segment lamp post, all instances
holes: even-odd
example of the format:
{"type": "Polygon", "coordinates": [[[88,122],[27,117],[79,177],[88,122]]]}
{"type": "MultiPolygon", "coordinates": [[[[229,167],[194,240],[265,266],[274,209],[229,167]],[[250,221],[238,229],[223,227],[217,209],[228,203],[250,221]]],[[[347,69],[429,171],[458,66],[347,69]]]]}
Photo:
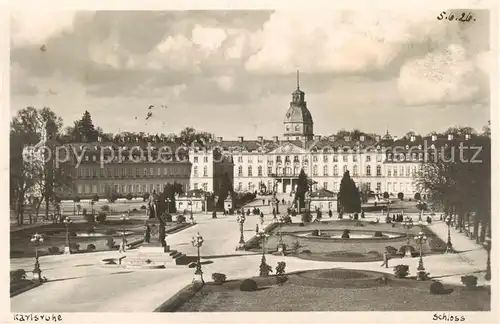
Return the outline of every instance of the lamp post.
{"type": "Polygon", "coordinates": [[[38,247],[43,241],[43,236],[37,233],[35,233],[31,238],[31,242],[35,244],[35,261],[33,273],[33,280],[36,281],[40,282],[42,279],[41,275],[41,271],[39,261],[38,251],[38,247]]]}
{"type": "Polygon", "coordinates": [[[490,237],[486,237],[485,240],[484,245],[487,251],[487,260],[486,269],[485,280],[490,281],[491,279],[491,260],[490,256],[491,252],[491,239],[490,237]]]}
{"type": "Polygon", "coordinates": [[[415,240],[416,242],[419,246],[420,251],[418,252],[420,253],[418,266],[417,269],[417,280],[425,280],[426,278],[426,274],[423,262],[422,251],[423,253],[423,244],[427,241],[427,237],[425,235],[421,230],[416,237],[415,235],[415,240]]]}
{"type": "Polygon", "coordinates": [[[266,259],[265,254],[265,250],[266,238],[270,235],[265,232],[266,231],[261,230],[257,235],[262,241],[262,255],[261,262],[260,266],[261,270],[267,267],[266,259]]]}
{"type": "Polygon", "coordinates": [[[417,207],[419,210],[419,221],[422,221],[423,211],[423,204],[420,200],[418,204],[417,203],[417,207]]]}
{"type": "Polygon", "coordinates": [[[404,257],[412,257],[412,254],[410,248],[410,230],[414,225],[412,220],[409,216],[407,217],[406,217],[403,223],[403,227],[407,230],[407,241],[405,253],[404,257]]]}
{"type": "Polygon", "coordinates": [[[127,243],[126,239],[125,222],[129,219],[127,215],[125,214],[123,214],[120,219],[121,219],[122,223],[122,242],[120,250],[120,252],[124,252],[126,251],[127,243]]]}
{"type": "Polygon", "coordinates": [[[246,219],[245,215],[238,215],[237,217],[237,221],[239,224],[240,236],[238,248],[240,249],[244,249],[245,247],[245,243],[243,231],[244,231],[244,223],[246,219]]]}
{"type": "Polygon", "coordinates": [[[69,237],[69,227],[73,222],[70,217],[66,217],[63,222],[65,225],[66,229],[65,246],[64,250],[64,254],[67,255],[71,254],[71,251],[69,237]]]}
{"type": "Polygon", "coordinates": [[[447,234],[447,238],[446,249],[445,253],[452,253],[454,252],[453,247],[451,240],[451,232],[452,220],[451,216],[447,216],[445,219],[445,224],[446,222],[448,232],[447,234]]]}
{"type": "Polygon", "coordinates": [[[196,268],[194,276],[193,281],[201,281],[201,283],[204,283],[203,276],[203,274],[201,266],[200,249],[204,241],[203,237],[198,233],[197,234],[197,235],[192,238],[192,245],[197,248],[197,261],[196,268]]]}

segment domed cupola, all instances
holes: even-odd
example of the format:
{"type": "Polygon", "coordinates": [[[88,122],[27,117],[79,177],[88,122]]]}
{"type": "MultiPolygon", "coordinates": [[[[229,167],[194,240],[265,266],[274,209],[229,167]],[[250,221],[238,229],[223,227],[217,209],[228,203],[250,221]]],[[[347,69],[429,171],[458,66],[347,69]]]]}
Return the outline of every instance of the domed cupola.
{"type": "Polygon", "coordinates": [[[292,101],[288,110],[287,110],[284,122],[284,137],[290,140],[310,140],[314,137],[313,130],[313,122],[311,114],[307,107],[307,104],[305,100],[305,93],[300,90],[299,79],[299,73],[297,70],[297,89],[292,94],[292,101]]]}

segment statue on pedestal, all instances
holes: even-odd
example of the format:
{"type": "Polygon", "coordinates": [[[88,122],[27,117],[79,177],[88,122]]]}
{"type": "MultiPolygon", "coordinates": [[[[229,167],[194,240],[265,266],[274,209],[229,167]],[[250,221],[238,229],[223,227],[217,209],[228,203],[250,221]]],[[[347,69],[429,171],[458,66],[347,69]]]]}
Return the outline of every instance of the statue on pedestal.
{"type": "Polygon", "coordinates": [[[150,195],[148,200],[148,204],[147,211],[149,216],[146,222],[145,243],[161,244],[161,246],[166,246],[165,237],[165,221],[160,214],[158,207],[160,197],[154,190],[150,195]],[[146,235],[148,239],[146,242],[146,235]],[[152,242],[150,242],[152,238],[152,242]]]}
{"type": "Polygon", "coordinates": [[[155,190],[153,190],[153,191],[150,195],[148,201],[148,213],[149,219],[155,219],[155,218],[159,220],[158,210],[158,206],[159,196],[157,195],[155,190]]]}

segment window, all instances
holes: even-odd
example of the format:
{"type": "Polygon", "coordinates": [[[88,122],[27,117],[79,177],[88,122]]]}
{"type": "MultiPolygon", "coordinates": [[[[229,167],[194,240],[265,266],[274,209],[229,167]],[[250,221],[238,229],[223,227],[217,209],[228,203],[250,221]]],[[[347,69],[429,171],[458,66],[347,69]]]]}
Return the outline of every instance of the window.
{"type": "Polygon", "coordinates": [[[144,177],[147,177],[148,175],[148,170],[149,169],[145,168],[144,167],[143,172],[144,177]]]}
{"type": "Polygon", "coordinates": [[[285,162],[290,162],[290,156],[285,156],[285,162]]]}
{"type": "Polygon", "coordinates": [[[367,187],[368,191],[371,191],[371,183],[369,182],[365,183],[367,184],[367,187]]]}
{"type": "Polygon", "coordinates": [[[128,185],[128,192],[132,193],[133,191],[133,186],[132,185],[128,185]]]}
{"type": "Polygon", "coordinates": [[[243,170],[242,166],[239,166],[238,169],[238,176],[243,176],[243,171],[241,170],[243,170]]]}
{"type": "Polygon", "coordinates": [[[336,165],[334,165],[333,170],[333,174],[334,176],[338,176],[338,166],[336,165]]]}
{"type": "Polygon", "coordinates": [[[313,176],[316,176],[318,171],[317,165],[314,165],[313,168],[313,176]]]}
{"type": "Polygon", "coordinates": [[[328,188],[328,184],[329,183],[325,182],[323,184],[323,189],[327,190],[328,188]]]}
{"type": "Polygon", "coordinates": [[[371,157],[372,156],[368,155],[366,157],[366,162],[371,162],[371,157]]]}
{"type": "Polygon", "coordinates": [[[348,170],[348,168],[345,164],[343,167],[343,173],[347,172],[348,170]]]}
{"type": "Polygon", "coordinates": [[[376,189],[379,193],[381,190],[381,186],[382,186],[381,182],[377,182],[376,187],[376,189]]]}
{"type": "Polygon", "coordinates": [[[242,156],[238,156],[238,161],[239,163],[243,163],[243,157],[242,156]]]}
{"type": "Polygon", "coordinates": [[[203,189],[205,192],[208,191],[208,183],[204,182],[206,183],[203,183],[203,189]]]}
{"type": "Polygon", "coordinates": [[[300,167],[294,167],[294,175],[298,175],[300,173],[299,168],[300,167]]]}
{"type": "Polygon", "coordinates": [[[154,189],[154,185],[152,184],[150,184],[149,189],[150,191],[148,192],[152,193],[154,189]]]}
{"type": "Polygon", "coordinates": [[[262,176],[262,166],[258,166],[258,176],[262,176]]]}
{"type": "Polygon", "coordinates": [[[417,170],[416,166],[413,166],[412,171],[412,175],[415,176],[417,175],[417,170]]]}
{"type": "Polygon", "coordinates": [[[343,155],[343,162],[348,162],[348,156],[347,155],[343,155]]]}
{"type": "Polygon", "coordinates": [[[136,177],[140,177],[140,168],[136,168],[136,177]]]}
{"type": "Polygon", "coordinates": [[[145,193],[147,192],[147,185],[145,184],[143,184],[142,188],[142,192],[145,193]]]}
{"type": "Polygon", "coordinates": [[[248,185],[248,191],[250,191],[251,192],[255,190],[253,190],[253,186],[252,182],[249,182],[248,185]]]}
{"type": "Polygon", "coordinates": [[[165,176],[168,175],[168,168],[166,167],[164,167],[163,172],[164,177],[165,176]]]}
{"type": "Polygon", "coordinates": [[[83,186],[82,185],[78,185],[77,188],[77,192],[80,194],[84,193],[83,192],[83,186]]]}
{"type": "Polygon", "coordinates": [[[406,169],[406,176],[409,177],[410,176],[410,172],[411,172],[410,170],[410,166],[407,166],[406,169]]]}
{"type": "Polygon", "coordinates": [[[318,159],[317,155],[313,155],[313,162],[317,162],[318,160],[318,159]]]}
{"type": "Polygon", "coordinates": [[[121,168],[121,177],[125,177],[126,175],[126,168],[122,167],[124,168],[121,168]]]}
{"type": "Polygon", "coordinates": [[[397,174],[397,167],[394,167],[393,170],[393,174],[396,178],[397,174]]]}
{"type": "Polygon", "coordinates": [[[258,163],[261,163],[263,160],[262,156],[260,155],[258,155],[257,158],[258,163]]]}
{"type": "Polygon", "coordinates": [[[389,192],[390,192],[392,187],[391,186],[391,182],[388,182],[387,185],[387,189],[385,189],[389,192]]]}
{"type": "Polygon", "coordinates": [[[325,165],[323,168],[323,176],[328,176],[328,166],[325,165]]]}
{"type": "Polygon", "coordinates": [[[382,155],[378,154],[376,156],[376,161],[378,162],[382,162],[382,155]]]}
{"type": "Polygon", "coordinates": [[[193,163],[198,163],[198,158],[196,155],[193,159],[193,163]]]}
{"type": "Polygon", "coordinates": [[[324,163],[328,163],[328,156],[327,155],[323,155],[323,161],[324,163]]]}
{"type": "Polygon", "coordinates": [[[104,177],[105,173],[104,175],[104,169],[102,168],[100,168],[99,176],[102,177],[104,177]]]}
{"type": "Polygon", "coordinates": [[[271,175],[272,173],[272,167],[268,167],[267,171],[268,169],[267,173],[268,171],[268,175],[271,175]]]}
{"type": "Polygon", "coordinates": [[[121,192],[124,193],[126,192],[126,185],[122,185],[121,188],[121,192]]]}
{"type": "Polygon", "coordinates": [[[198,188],[198,183],[194,183],[193,186],[194,190],[197,190],[198,188]]]}
{"type": "Polygon", "coordinates": [[[208,169],[206,165],[203,170],[203,176],[206,177],[208,176],[208,169]]]}
{"type": "Polygon", "coordinates": [[[338,162],[338,157],[339,156],[335,155],[333,157],[333,162],[338,162]]]}
{"type": "Polygon", "coordinates": [[[252,157],[253,156],[249,155],[247,160],[248,160],[249,163],[252,163],[252,157]]]}
{"type": "Polygon", "coordinates": [[[354,165],[353,168],[353,176],[358,176],[358,169],[357,165],[354,165]]]}
{"type": "Polygon", "coordinates": [[[299,125],[296,125],[295,127],[295,131],[300,131],[300,129],[299,125]]]}
{"type": "Polygon", "coordinates": [[[358,156],[357,155],[353,155],[352,158],[353,162],[357,162],[358,159],[357,158],[358,156]]]}
{"type": "Polygon", "coordinates": [[[369,165],[367,166],[366,167],[366,176],[371,176],[371,166],[369,165]]]}
{"type": "Polygon", "coordinates": [[[195,166],[193,168],[193,176],[196,177],[198,176],[198,168],[199,167],[195,166]]]}
{"type": "Polygon", "coordinates": [[[404,184],[405,183],[400,183],[400,191],[403,192],[405,187],[404,184]]]}
{"type": "Polygon", "coordinates": [[[277,174],[282,175],[282,167],[278,167],[277,170],[277,174]]]}
{"type": "Polygon", "coordinates": [[[89,177],[90,175],[89,169],[87,168],[85,168],[84,171],[85,177],[89,177]]]}
{"type": "Polygon", "coordinates": [[[379,165],[377,165],[376,170],[376,174],[377,176],[381,176],[382,174],[381,170],[381,166],[379,165]]]}
{"type": "Polygon", "coordinates": [[[301,162],[299,160],[299,156],[294,156],[294,162],[301,162]]]}
{"type": "Polygon", "coordinates": [[[404,176],[404,168],[402,165],[400,168],[399,174],[400,176],[404,176]]]}
{"type": "Polygon", "coordinates": [[[207,163],[208,163],[208,156],[204,156],[204,162],[207,163]]]}
{"type": "Polygon", "coordinates": [[[397,190],[397,184],[395,181],[393,184],[393,191],[396,192],[397,190]]]}
{"type": "Polygon", "coordinates": [[[86,194],[90,193],[90,186],[89,185],[85,185],[85,192],[86,194]]]}
{"type": "Polygon", "coordinates": [[[390,176],[388,177],[392,176],[392,169],[389,167],[387,170],[387,176],[390,176]]]}
{"type": "Polygon", "coordinates": [[[154,168],[150,168],[150,173],[149,174],[150,176],[154,176],[154,168]]]}
{"type": "Polygon", "coordinates": [[[252,166],[248,166],[248,176],[252,176],[252,166]]]}
{"type": "Polygon", "coordinates": [[[239,182],[238,185],[238,190],[241,191],[242,191],[243,187],[242,182],[239,182]]]}
{"type": "Polygon", "coordinates": [[[277,164],[278,162],[282,162],[281,157],[282,156],[276,156],[276,160],[277,164]]]}
{"type": "Polygon", "coordinates": [[[139,193],[141,192],[141,187],[138,183],[136,186],[136,192],[139,193]]]}

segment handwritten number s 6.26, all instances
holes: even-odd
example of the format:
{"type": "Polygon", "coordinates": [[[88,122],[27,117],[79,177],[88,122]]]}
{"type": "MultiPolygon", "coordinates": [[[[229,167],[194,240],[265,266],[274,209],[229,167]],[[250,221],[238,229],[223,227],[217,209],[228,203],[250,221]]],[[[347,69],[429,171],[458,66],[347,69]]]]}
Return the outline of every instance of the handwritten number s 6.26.
{"type": "Polygon", "coordinates": [[[463,12],[460,16],[460,17],[453,15],[455,14],[450,14],[449,17],[445,11],[442,11],[438,17],[437,15],[437,20],[446,20],[453,21],[468,22],[477,20],[472,16],[471,12],[467,13],[463,12]]]}

